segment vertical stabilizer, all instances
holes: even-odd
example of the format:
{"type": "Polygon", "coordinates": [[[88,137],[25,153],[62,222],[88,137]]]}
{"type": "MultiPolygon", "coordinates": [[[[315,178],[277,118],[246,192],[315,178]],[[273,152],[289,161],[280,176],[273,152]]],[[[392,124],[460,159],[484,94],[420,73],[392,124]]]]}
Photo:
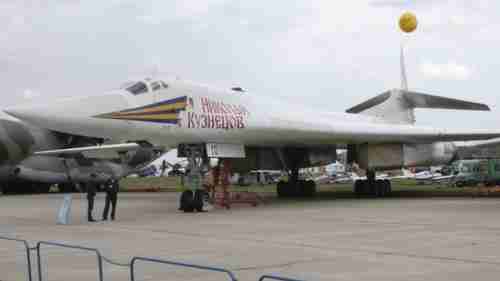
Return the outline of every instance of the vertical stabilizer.
{"type": "Polygon", "coordinates": [[[400,60],[401,78],[401,89],[404,90],[408,90],[408,86],[407,79],[405,63],[404,52],[404,47],[402,43],[400,51],[400,60]]]}
{"type": "Polygon", "coordinates": [[[373,116],[380,118],[389,123],[410,124],[415,123],[415,119],[414,108],[435,108],[461,110],[468,110],[489,111],[489,107],[484,104],[437,96],[410,91],[408,89],[404,53],[404,46],[402,43],[400,53],[401,88],[387,91],[375,97],[353,107],[347,110],[348,113],[361,114],[373,116]]]}

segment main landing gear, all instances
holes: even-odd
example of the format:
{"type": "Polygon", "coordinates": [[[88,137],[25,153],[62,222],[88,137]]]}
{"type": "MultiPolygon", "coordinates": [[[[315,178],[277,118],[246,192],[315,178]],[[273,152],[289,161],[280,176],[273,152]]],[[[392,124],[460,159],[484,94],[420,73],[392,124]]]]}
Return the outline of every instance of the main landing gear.
{"type": "Polygon", "coordinates": [[[277,191],[278,197],[282,198],[293,197],[313,197],[316,193],[316,183],[311,180],[299,180],[299,174],[298,169],[293,169],[289,175],[289,182],[281,181],[277,184],[277,191]]]}
{"type": "Polygon", "coordinates": [[[367,180],[358,180],[354,182],[354,193],[358,196],[365,196],[382,197],[386,197],[391,195],[392,189],[391,183],[388,179],[380,180],[382,179],[377,180],[375,176],[375,171],[367,171],[367,180]]]}

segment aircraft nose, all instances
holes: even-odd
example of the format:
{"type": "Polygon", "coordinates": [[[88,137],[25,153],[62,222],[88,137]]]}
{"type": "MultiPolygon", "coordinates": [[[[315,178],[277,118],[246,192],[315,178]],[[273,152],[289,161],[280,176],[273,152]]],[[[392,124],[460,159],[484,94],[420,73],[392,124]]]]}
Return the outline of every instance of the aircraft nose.
{"type": "Polygon", "coordinates": [[[125,128],[123,122],[121,124],[109,123],[113,120],[105,120],[94,118],[93,116],[122,109],[127,107],[128,103],[124,97],[116,93],[112,93],[99,96],[89,96],[81,98],[77,98],[58,100],[49,104],[43,105],[36,105],[15,107],[4,110],[7,113],[15,117],[37,126],[48,129],[82,136],[95,137],[112,138],[114,134],[124,134],[130,128],[125,128]]]}

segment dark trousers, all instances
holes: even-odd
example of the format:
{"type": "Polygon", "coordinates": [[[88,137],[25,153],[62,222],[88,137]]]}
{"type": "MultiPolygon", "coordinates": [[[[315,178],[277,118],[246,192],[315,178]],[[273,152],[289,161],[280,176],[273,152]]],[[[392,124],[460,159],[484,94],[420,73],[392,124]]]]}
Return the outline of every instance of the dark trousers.
{"type": "Polygon", "coordinates": [[[115,218],[115,213],[117,200],[117,196],[116,194],[114,195],[107,194],[106,197],[105,202],[105,206],[103,212],[103,220],[107,220],[110,204],[111,202],[111,219],[114,220],[115,218]]]}
{"type": "Polygon", "coordinates": [[[92,213],[94,206],[94,196],[91,196],[87,198],[88,200],[88,219],[89,221],[93,219],[92,214],[92,213]]]}

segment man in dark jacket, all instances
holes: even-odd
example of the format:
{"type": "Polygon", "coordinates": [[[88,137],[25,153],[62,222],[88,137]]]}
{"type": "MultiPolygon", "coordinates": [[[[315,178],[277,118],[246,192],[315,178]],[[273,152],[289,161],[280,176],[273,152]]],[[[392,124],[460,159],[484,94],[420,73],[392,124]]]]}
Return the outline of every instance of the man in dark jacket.
{"type": "Polygon", "coordinates": [[[103,212],[103,220],[107,220],[109,208],[111,202],[111,220],[115,220],[115,214],[117,199],[117,194],[119,190],[119,185],[118,181],[114,178],[112,178],[107,182],[106,187],[106,193],[105,206],[103,212]]]}
{"type": "Polygon", "coordinates": [[[94,201],[96,194],[97,190],[97,186],[96,179],[97,181],[97,176],[96,174],[92,174],[90,175],[91,179],[87,184],[87,190],[88,210],[88,221],[91,222],[96,222],[93,218],[92,213],[94,205],[94,201]]]}

